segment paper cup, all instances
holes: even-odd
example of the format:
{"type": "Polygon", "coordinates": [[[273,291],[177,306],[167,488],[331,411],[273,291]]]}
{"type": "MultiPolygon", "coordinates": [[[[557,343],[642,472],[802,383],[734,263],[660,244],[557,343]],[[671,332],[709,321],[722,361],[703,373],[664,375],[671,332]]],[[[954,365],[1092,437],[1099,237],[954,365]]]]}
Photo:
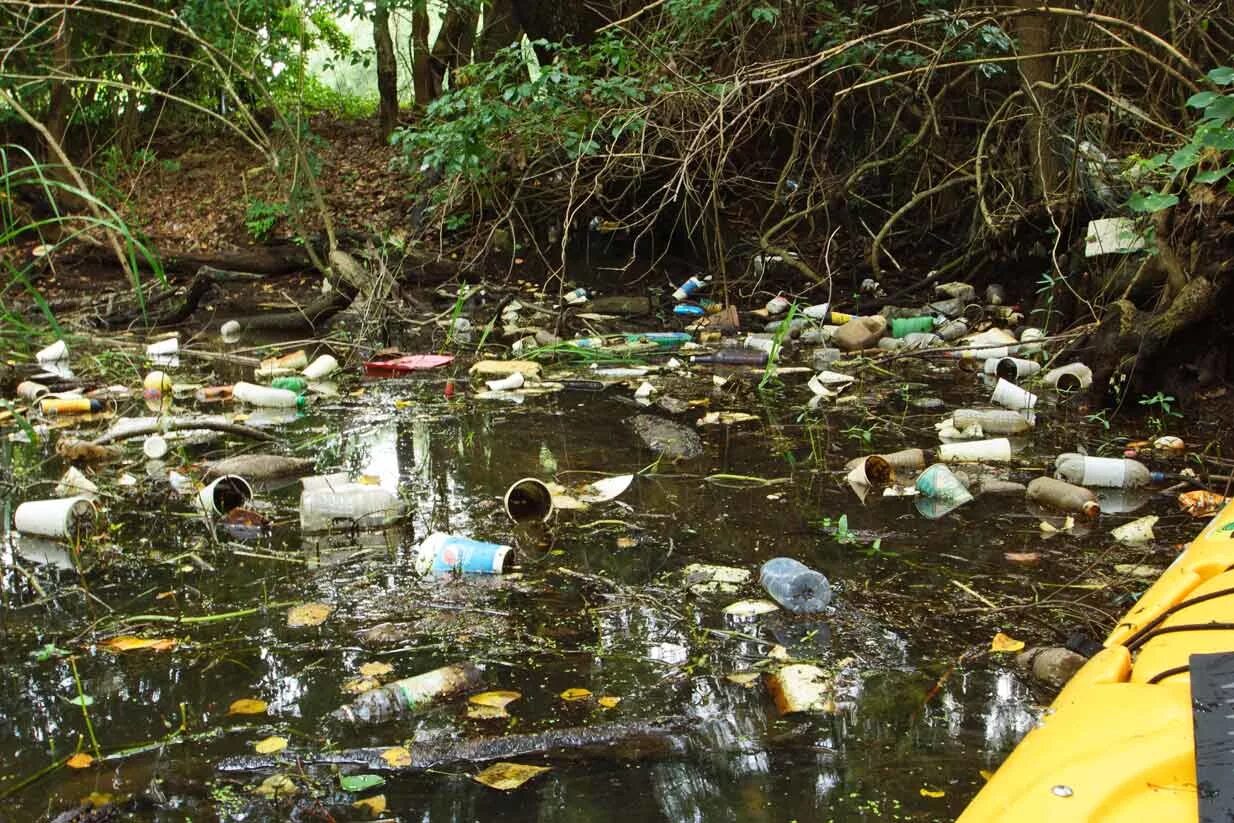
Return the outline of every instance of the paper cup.
{"type": "Polygon", "coordinates": [[[506,513],[514,521],[520,523],[535,521],[547,521],[551,516],[554,509],[551,492],[547,485],[535,478],[524,478],[513,483],[506,491],[503,502],[506,513]]]}
{"type": "Polygon", "coordinates": [[[247,481],[236,475],[224,475],[207,485],[198,493],[197,500],[198,504],[207,515],[222,516],[237,507],[246,505],[252,500],[253,490],[247,481]]]}
{"type": "Polygon", "coordinates": [[[1041,366],[1037,362],[1015,357],[1005,357],[994,361],[994,367],[992,373],[1008,381],[1015,382],[1033,375],[1040,371],[1041,366]]]}
{"type": "Polygon", "coordinates": [[[178,337],[172,337],[149,344],[146,349],[147,358],[156,362],[162,362],[170,360],[176,357],[179,351],[179,341],[178,337]]]}
{"type": "Polygon", "coordinates": [[[93,503],[85,496],[29,501],[18,506],[14,514],[14,526],[20,533],[59,538],[72,536],[81,531],[87,531],[92,527],[96,513],[93,503]]]}
{"type": "Polygon", "coordinates": [[[1038,400],[1037,396],[1014,384],[1000,377],[991,396],[991,402],[1014,411],[1018,411],[1033,408],[1038,400]]]}

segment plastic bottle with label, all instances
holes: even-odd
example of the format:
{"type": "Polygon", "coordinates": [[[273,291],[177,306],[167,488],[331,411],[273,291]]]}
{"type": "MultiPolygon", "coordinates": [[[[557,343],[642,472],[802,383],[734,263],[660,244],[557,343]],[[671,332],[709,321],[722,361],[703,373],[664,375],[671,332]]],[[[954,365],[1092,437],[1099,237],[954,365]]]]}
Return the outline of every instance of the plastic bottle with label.
{"type": "Polygon", "coordinates": [[[821,612],[830,603],[832,595],[830,584],[825,576],[794,559],[785,557],[776,557],[764,563],[760,571],[760,582],[766,591],[775,601],[788,610],[795,613],[821,612]]]}
{"type": "Polygon", "coordinates": [[[380,486],[358,483],[341,483],[325,488],[307,488],[302,492],[300,500],[301,530],[308,533],[327,531],[334,529],[367,528],[382,528],[399,520],[404,515],[404,504],[392,492],[380,486]]]}
{"type": "Polygon", "coordinates": [[[395,681],[364,693],[350,704],[342,707],[331,714],[333,720],[351,725],[365,725],[382,723],[413,712],[434,702],[478,687],[483,679],[480,671],[473,663],[463,662],[439,668],[416,676],[395,681]]]}
{"type": "Polygon", "coordinates": [[[303,408],[307,403],[307,397],[289,390],[257,385],[241,381],[234,384],[232,388],[232,398],[256,406],[274,408],[303,408]]]}
{"type": "Polygon", "coordinates": [[[1057,457],[1055,463],[1055,473],[1057,477],[1068,482],[1089,486],[1130,489],[1137,488],[1164,481],[1165,475],[1159,472],[1154,472],[1138,461],[1124,458],[1113,458],[1093,457],[1076,453],[1064,453],[1057,457]]]}
{"type": "Polygon", "coordinates": [[[710,275],[701,278],[696,275],[691,277],[673,292],[673,299],[678,302],[685,301],[697,292],[705,288],[709,281],[712,279],[710,275]]]}
{"type": "Polygon", "coordinates": [[[977,426],[987,435],[1016,435],[1025,433],[1033,428],[1033,421],[1026,417],[1022,412],[1003,409],[958,409],[952,414],[951,421],[955,428],[962,431],[977,426]]]}
{"type": "Polygon", "coordinates": [[[1046,477],[1038,477],[1029,483],[1026,492],[1026,497],[1028,501],[1053,509],[1065,512],[1078,513],[1090,518],[1095,517],[1101,512],[1096,495],[1091,490],[1057,479],[1046,477]]]}
{"type": "Polygon", "coordinates": [[[731,365],[736,366],[765,366],[768,360],[768,352],[744,347],[723,348],[713,354],[692,356],[690,362],[698,364],[731,365]]]}

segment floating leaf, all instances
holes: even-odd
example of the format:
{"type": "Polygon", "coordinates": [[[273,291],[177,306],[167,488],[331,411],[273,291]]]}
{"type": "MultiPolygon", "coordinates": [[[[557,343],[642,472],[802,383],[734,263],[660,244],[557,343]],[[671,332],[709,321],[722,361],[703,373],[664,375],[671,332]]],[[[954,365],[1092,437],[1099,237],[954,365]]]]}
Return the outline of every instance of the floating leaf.
{"type": "Polygon", "coordinates": [[[1040,560],[1040,554],[1035,552],[1005,552],[1003,558],[1009,562],[1025,565],[1036,565],[1040,560]]]}
{"type": "Polygon", "coordinates": [[[508,718],[511,716],[506,709],[501,707],[477,705],[470,705],[466,715],[469,719],[480,720],[491,720],[508,718]]]}
{"type": "Polygon", "coordinates": [[[87,695],[82,694],[71,698],[65,698],[69,704],[81,707],[88,707],[94,704],[94,699],[87,695]]]}
{"type": "Polygon", "coordinates": [[[110,651],[118,653],[141,650],[160,651],[167,651],[175,648],[178,642],[175,638],[144,638],[133,636],[121,636],[110,639],[102,646],[110,651]]]}
{"type": "Polygon", "coordinates": [[[379,775],[373,774],[365,773],[354,775],[341,775],[339,778],[340,787],[344,790],[350,792],[358,792],[384,785],[385,779],[379,775]]]}
{"type": "Polygon", "coordinates": [[[373,677],[359,677],[350,679],[341,685],[341,689],[344,693],[353,694],[362,694],[382,686],[381,682],[373,677]]]}
{"type": "Polygon", "coordinates": [[[618,696],[605,695],[598,698],[597,702],[602,708],[609,709],[614,708],[621,702],[622,698],[618,696]]]}
{"type": "Polygon", "coordinates": [[[387,663],[374,661],[362,664],[359,669],[360,674],[366,677],[371,677],[375,678],[390,674],[393,670],[393,666],[387,663]]]}
{"type": "Polygon", "coordinates": [[[592,697],[592,692],[584,688],[570,688],[560,693],[560,698],[567,702],[575,702],[587,700],[592,697]]]}
{"type": "Polygon", "coordinates": [[[70,652],[57,646],[52,643],[48,643],[43,646],[29,653],[29,656],[37,662],[44,662],[51,659],[68,656],[70,652]]]}
{"type": "Polygon", "coordinates": [[[928,789],[923,787],[920,791],[921,796],[928,798],[941,798],[945,796],[945,791],[928,789]]]}
{"type": "Polygon", "coordinates": [[[585,493],[579,495],[579,499],[588,503],[597,503],[610,501],[616,498],[626,491],[633,482],[634,474],[623,475],[605,478],[592,483],[586,488],[585,493]]]}
{"type": "Polygon", "coordinates": [[[398,746],[388,748],[381,753],[381,758],[393,768],[403,768],[411,765],[412,759],[410,751],[404,747],[398,746]]]}
{"type": "Polygon", "coordinates": [[[736,617],[752,617],[780,610],[778,606],[769,600],[761,599],[747,599],[734,602],[722,610],[725,615],[736,617]]]}
{"type": "Polygon", "coordinates": [[[757,684],[761,676],[758,672],[747,671],[745,672],[735,672],[726,676],[726,680],[744,688],[751,689],[757,684]]]}
{"type": "Polygon", "coordinates": [[[251,715],[264,714],[268,707],[268,702],[257,699],[245,698],[236,700],[230,704],[228,711],[228,715],[251,715]]]}
{"type": "Polygon", "coordinates": [[[1019,652],[1025,648],[1025,643],[999,631],[994,637],[991,644],[991,651],[999,653],[1008,653],[1019,652]]]}
{"type": "Polygon", "coordinates": [[[272,800],[293,795],[297,790],[296,783],[286,774],[275,774],[264,779],[262,783],[253,790],[258,796],[272,800]]]}
{"type": "Polygon", "coordinates": [[[92,808],[99,809],[112,804],[114,801],[114,795],[107,793],[94,791],[82,798],[82,804],[92,808]]]}
{"type": "Polygon", "coordinates": [[[380,794],[374,796],[362,799],[352,803],[352,807],[358,810],[367,812],[370,816],[375,817],[385,813],[387,806],[387,801],[384,794],[380,794]]]}
{"type": "Polygon", "coordinates": [[[68,758],[64,765],[74,769],[86,769],[94,763],[94,758],[88,753],[80,752],[68,758]]]}
{"type": "Polygon", "coordinates": [[[548,767],[536,766],[505,762],[499,762],[474,775],[472,779],[482,784],[498,790],[509,791],[519,787],[532,778],[551,769],[548,767]]]}
{"type": "Polygon", "coordinates": [[[324,622],[333,610],[332,606],[322,603],[312,602],[294,606],[288,611],[287,620],[287,625],[292,628],[317,626],[324,622]]]}
{"type": "Polygon", "coordinates": [[[520,692],[509,690],[492,690],[473,695],[469,697],[469,703],[478,706],[482,706],[498,708],[504,708],[510,703],[521,698],[520,692]]]}
{"type": "Polygon", "coordinates": [[[285,737],[277,736],[271,736],[257,742],[254,746],[254,750],[259,754],[273,754],[283,750],[287,747],[288,741],[285,737]]]}

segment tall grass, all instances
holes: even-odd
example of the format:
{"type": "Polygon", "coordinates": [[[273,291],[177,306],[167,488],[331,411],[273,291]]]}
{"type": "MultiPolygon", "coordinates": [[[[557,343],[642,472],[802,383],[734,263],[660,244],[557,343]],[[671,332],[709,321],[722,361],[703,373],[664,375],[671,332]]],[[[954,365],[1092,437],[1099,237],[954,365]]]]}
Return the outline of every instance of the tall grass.
{"type": "Polygon", "coordinates": [[[117,239],[127,260],[131,288],[144,318],[146,309],[145,291],[139,272],[145,267],[160,283],[166,283],[165,273],[158,258],[149,246],[110,205],[82,187],[66,181],[63,166],[41,162],[21,145],[0,145],[0,249],[10,250],[0,255],[0,335],[9,348],[26,349],[39,332],[12,305],[14,293],[23,293],[29,296],[56,335],[64,333],[49,305],[35,284],[41,259],[77,240],[109,233],[117,239]],[[22,190],[32,190],[51,208],[50,216],[23,215],[18,207],[18,193],[22,190]],[[38,240],[38,255],[23,259],[17,245],[38,240]],[[68,203],[85,204],[92,207],[86,212],[65,208],[68,203]]]}

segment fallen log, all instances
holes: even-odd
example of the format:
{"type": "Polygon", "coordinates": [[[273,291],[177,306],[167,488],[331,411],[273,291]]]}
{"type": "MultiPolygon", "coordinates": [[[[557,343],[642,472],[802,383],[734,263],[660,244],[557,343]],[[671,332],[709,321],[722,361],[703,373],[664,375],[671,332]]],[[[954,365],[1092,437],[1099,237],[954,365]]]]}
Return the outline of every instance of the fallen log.
{"type": "Polygon", "coordinates": [[[400,758],[385,757],[392,747],[369,747],[330,752],[283,752],[276,756],[242,755],[223,759],[215,768],[224,772],[260,772],[277,770],[289,761],[311,766],[352,766],[374,771],[403,774],[414,773],[449,764],[490,762],[532,755],[553,757],[608,756],[623,759],[640,759],[684,753],[686,745],[684,718],[669,718],[653,721],[611,722],[592,726],[550,729],[540,732],[488,737],[471,740],[419,743],[399,752],[400,758]]]}
{"type": "Polygon", "coordinates": [[[104,433],[89,443],[95,446],[101,446],[114,442],[154,434],[160,434],[171,431],[209,430],[269,442],[276,442],[278,438],[267,432],[239,424],[190,418],[175,418],[168,420],[163,420],[143,426],[135,426],[121,431],[104,433]]]}

